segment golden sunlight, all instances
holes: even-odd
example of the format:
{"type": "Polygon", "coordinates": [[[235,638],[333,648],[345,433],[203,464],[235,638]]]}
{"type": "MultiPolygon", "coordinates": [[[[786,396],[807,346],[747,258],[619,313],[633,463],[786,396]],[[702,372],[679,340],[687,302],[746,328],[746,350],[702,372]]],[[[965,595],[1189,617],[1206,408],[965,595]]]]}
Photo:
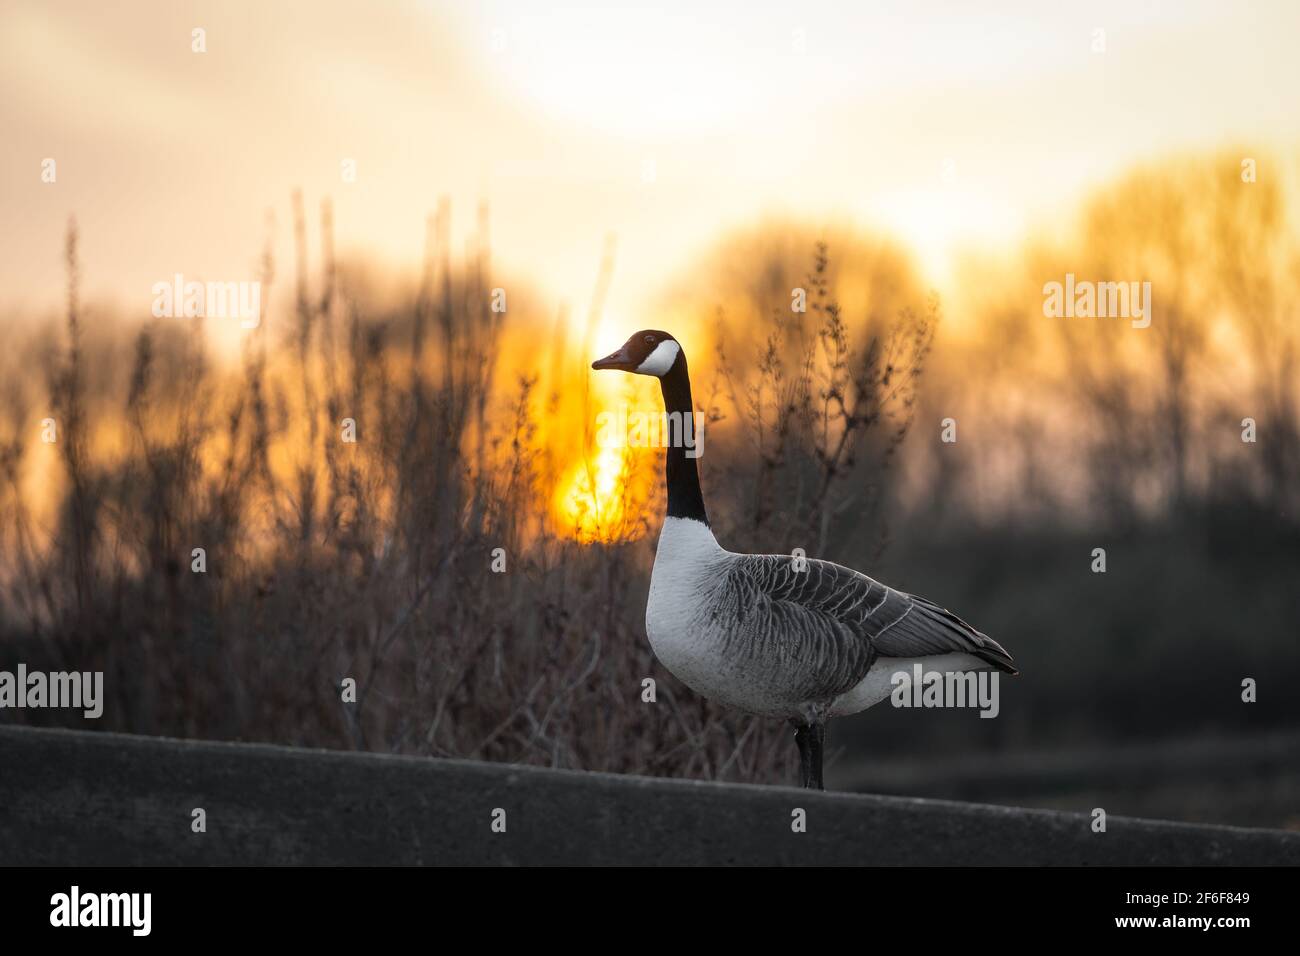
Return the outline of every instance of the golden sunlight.
{"type": "Polygon", "coordinates": [[[559,530],[566,536],[587,543],[632,540],[640,536],[637,530],[640,525],[629,512],[627,494],[634,463],[626,446],[601,448],[577,463],[559,484],[555,501],[559,530]]]}
{"type": "MultiPolygon", "coordinates": [[[[581,446],[572,450],[573,466],[560,473],[551,498],[553,523],[561,536],[587,544],[636,540],[646,532],[646,508],[658,473],[649,459],[628,445],[626,434],[615,434],[600,428],[601,419],[632,407],[651,409],[660,407],[656,380],[638,376],[589,372],[585,391],[572,397],[569,414],[583,422],[581,446]]],[[[621,344],[634,326],[624,318],[604,314],[590,318],[577,358],[584,367],[591,358],[611,352],[621,344]]]]}

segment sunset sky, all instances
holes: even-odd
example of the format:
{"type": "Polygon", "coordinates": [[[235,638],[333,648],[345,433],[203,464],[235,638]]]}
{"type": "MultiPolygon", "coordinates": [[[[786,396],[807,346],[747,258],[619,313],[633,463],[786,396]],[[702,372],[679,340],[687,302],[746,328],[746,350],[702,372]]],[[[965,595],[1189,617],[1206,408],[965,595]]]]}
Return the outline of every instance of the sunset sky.
{"type": "Polygon", "coordinates": [[[0,321],[57,303],[63,293],[61,239],[70,214],[81,226],[85,294],[143,316],[153,283],[173,275],[222,280],[251,279],[272,209],[282,278],[291,262],[289,196],[300,186],[312,215],[326,195],[334,199],[338,247],[409,274],[418,266],[427,215],[443,194],[451,198],[456,249],[464,247],[479,201],[489,201],[495,262],[541,291],[547,304],[585,308],[606,235],[617,236],[618,262],[609,308],[615,327],[645,319],[656,291],[723,232],[771,214],[886,228],[912,246],[934,284],[944,285],[954,248],[999,245],[1068,211],[1083,189],[1134,163],[1189,148],[1261,144],[1290,150],[1300,139],[1300,94],[1294,50],[1300,16],[1297,3],[925,3],[699,3],[644,5],[499,3],[175,2],[96,3],[6,0],[0,5],[0,103],[3,233],[0,257],[0,321]],[[44,158],[57,160],[57,183],[40,182],[44,158]],[[191,30],[205,29],[207,53],[191,52],[191,30]],[[357,182],[342,182],[342,160],[356,159],[357,182]],[[1105,30],[1105,52],[1092,52],[1096,29],[1105,30]]]}

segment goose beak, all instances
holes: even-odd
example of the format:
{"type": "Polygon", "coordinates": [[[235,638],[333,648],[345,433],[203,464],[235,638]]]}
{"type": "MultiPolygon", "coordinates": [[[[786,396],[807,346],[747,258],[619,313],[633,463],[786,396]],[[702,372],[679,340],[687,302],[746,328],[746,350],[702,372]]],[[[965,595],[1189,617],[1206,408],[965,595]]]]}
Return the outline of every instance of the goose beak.
{"type": "Polygon", "coordinates": [[[617,351],[603,358],[594,361],[591,366],[593,370],[606,370],[610,369],[628,371],[632,371],[636,366],[627,350],[626,345],[617,351]]]}

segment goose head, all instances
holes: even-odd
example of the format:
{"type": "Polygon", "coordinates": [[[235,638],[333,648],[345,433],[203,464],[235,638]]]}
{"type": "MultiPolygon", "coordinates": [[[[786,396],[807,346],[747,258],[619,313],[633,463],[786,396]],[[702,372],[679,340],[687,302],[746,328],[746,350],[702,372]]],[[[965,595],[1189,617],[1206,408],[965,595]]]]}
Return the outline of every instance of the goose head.
{"type": "Polygon", "coordinates": [[[592,368],[596,370],[612,369],[653,376],[661,378],[671,370],[682,354],[681,347],[671,334],[657,330],[643,330],[633,334],[617,351],[592,363],[592,368]]]}

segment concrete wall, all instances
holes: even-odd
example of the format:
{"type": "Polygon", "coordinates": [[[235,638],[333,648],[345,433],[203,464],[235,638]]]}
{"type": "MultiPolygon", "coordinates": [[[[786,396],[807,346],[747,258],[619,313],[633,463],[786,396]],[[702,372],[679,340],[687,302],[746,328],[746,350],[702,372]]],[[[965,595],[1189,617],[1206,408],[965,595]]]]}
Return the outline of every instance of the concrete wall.
{"type": "Polygon", "coordinates": [[[1300,834],[1110,818],[1106,834],[1092,833],[1088,815],[887,797],[809,793],[794,789],[675,781],[478,763],[0,726],[0,865],[219,864],[972,864],[1099,865],[1300,864],[1300,834]],[[191,832],[191,810],[206,810],[207,833],[191,832]],[[791,832],[792,809],[806,810],[807,832],[791,832]],[[493,809],[506,810],[506,833],[491,832],[493,809]]]}

